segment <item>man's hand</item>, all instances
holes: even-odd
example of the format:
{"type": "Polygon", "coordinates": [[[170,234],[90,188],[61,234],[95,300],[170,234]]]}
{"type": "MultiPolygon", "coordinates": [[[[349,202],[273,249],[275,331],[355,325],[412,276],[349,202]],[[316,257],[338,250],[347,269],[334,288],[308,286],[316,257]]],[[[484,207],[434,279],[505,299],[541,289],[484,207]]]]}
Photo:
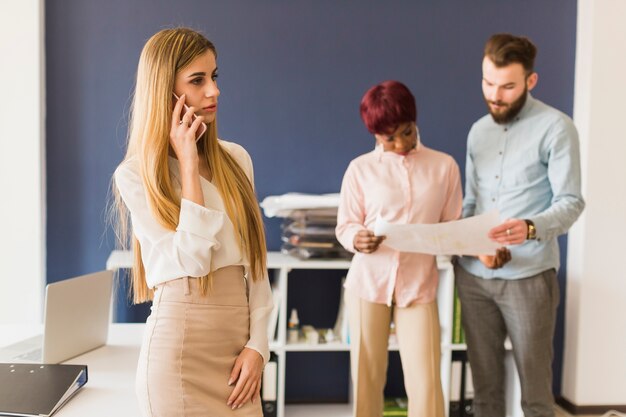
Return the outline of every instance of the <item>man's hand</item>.
{"type": "Polygon", "coordinates": [[[490,230],[488,234],[489,238],[498,243],[504,245],[516,245],[525,242],[528,234],[528,226],[524,219],[507,219],[506,221],[490,230]]]}
{"type": "Polygon", "coordinates": [[[362,253],[372,253],[376,251],[381,243],[385,238],[385,236],[375,236],[373,232],[369,230],[361,230],[355,235],[353,243],[355,250],[362,253]]]}
{"type": "Polygon", "coordinates": [[[481,255],[477,257],[487,268],[494,269],[499,269],[511,260],[511,252],[505,247],[498,248],[495,255],[481,255]]]}
{"type": "Polygon", "coordinates": [[[233,367],[228,384],[231,385],[236,381],[236,386],[227,401],[227,405],[232,407],[233,410],[242,407],[246,402],[251,400],[253,404],[255,399],[259,398],[261,383],[261,376],[263,369],[263,357],[256,351],[249,348],[244,348],[237,358],[233,367]]]}

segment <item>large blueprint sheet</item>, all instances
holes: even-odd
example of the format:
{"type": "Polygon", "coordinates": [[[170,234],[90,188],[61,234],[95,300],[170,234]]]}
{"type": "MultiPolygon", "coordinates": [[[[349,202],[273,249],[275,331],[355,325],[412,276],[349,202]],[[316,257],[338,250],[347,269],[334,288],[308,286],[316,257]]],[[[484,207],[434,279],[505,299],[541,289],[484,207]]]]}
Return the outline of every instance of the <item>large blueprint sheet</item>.
{"type": "Polygon", "coordinates": [[[390,224],[378,216],[375,224],[374,233],[378,236],[386,236],[383,244],[401,252],[413,252],[437,255],[472,255],[495,254],[496,249],[502,246],[487,237],[488,231],[501,223],[499,214],[496,210],[484,214],[456,221],[434,224],[406,224],[402,225],[390,224]]]}

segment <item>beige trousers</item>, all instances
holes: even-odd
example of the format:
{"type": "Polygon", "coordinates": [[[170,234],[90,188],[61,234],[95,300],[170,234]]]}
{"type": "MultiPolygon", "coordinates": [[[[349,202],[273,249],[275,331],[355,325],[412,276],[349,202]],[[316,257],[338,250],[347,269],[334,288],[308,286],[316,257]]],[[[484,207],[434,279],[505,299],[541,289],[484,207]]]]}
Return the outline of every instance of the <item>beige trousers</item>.
{"type": "Polygon", "coordinates": [[[226,385],[235,360],[249,339],[249,310],[246,292],[246,285],[241,267],[227,267],[214,272],[212,291],[203,297],[200,292],[197,278],[184,278],[167,282],[156,287],[151,315],[148,317],[137,370],[136,389],[141,409],[145,417],[220,417],[229,416],[262,417],[261,402],[249,403],[234,411],[225,404],[234,387],[226,385]]]}
{"type": "Polygon", "coordinates": [[[388,344],[390,324],[392,316],[395,324],[404,376],[404,383],[408,398],[408,417],[444,417],[443,397],[440,376],[440,328],[436,301],[428,304],[416,304],[403,308],[368,302],[346,291],[346,302],[348,309],[351,352],[351,370],[353,386],[354,410],[354,417],[381,417],[383,410],[384,390],[388,361],[388,344]]]}

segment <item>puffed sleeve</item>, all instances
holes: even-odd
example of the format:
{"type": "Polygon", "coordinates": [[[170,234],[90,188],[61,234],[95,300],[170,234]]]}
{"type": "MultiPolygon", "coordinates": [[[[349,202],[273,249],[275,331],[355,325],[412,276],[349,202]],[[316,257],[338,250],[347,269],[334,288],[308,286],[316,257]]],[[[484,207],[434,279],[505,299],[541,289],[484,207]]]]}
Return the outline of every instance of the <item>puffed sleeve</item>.
{"type": "Polygon", "coordinates": [[[254,280],[248,277],[250,320],[250,337],[246,347],[256,350],[263,358],[265,365],[269,360],[270,353],[269,351],[268,328],[268,323],[270,314],[273,308],[273,299],[267,271],[265,269],[265,274],[262,279],[254,280]]]}
{"type": "MultiPolygon", "coordinates": [[[[250,327],[250,338],[246,346],[259,352],[263,358],[265,365],[269,360],[270,356],[268,334],[268,326],[269,318],[273,309],[273,298],[268,276],[267,271],[264,265],[264,275],[262,279],[254,280],[249,277],[248,281],[249,291],[250,327]]],[[[242,154],[241,164],[249,179],[254,189],[254,170],[251,157],[245,149],[241,146],[242,154]]]]}
{"type": "MultiPolygon", "coordinates": [[[[265,365],[269,360],[270,356],[268,334],[268,325],[270,314],[274,307],[272,293],[266,269],[264,265],[264,273],[262,277],[256,280],[252,279],[251,272],[248,267],[248,295],[250,315],[250,337],[245,346],[256,351],[262,356],[265,365]]],[[[254,173],[252,159],[246,150],[239,145],[224,141],[221,142],[235,159],[247,175],[254,189],[254,173]]]]}
{"type": "Polygon", "coordinates": [[[114,175],[115,183],[124,202],[130,212],[133,232],[142,246],[151,250],[142,251],[143,261],[146,266],[157,262],[152,261],[153,257],[161,257],[172,263],[174,270],[178,270],[181,277],[186,276],[199,277],[207,275],[211,269],[211,263],[212,251],[218,249],[220,245],[215,237],[222,228],[225,220],[223,212],[212,210],[188,200],[182,198],[180,213],[176,230],[170,230],[162,226],[155,217],[148,203],[144,186],[137,169],[128,161],[119,166],[114,175]]]}

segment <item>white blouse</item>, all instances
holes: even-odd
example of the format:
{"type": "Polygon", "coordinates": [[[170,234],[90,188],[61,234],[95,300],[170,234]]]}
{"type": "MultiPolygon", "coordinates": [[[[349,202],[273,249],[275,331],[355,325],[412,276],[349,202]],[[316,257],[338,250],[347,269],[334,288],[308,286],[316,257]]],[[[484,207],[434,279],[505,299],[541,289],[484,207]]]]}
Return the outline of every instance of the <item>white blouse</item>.
{"type": "MultiPolygon", "coordinates": [[[[249,262],[242,254],[238,246],[233,225],[225,211],[224,203],[215,185],[202,177],[201,182],[204,199],[204,207],[186,199],[182,199],[178,226],[175,231],[169,230],[160,225],[152,213],[140,175],[139,165],[136,159],[132,158],[123,162],[116,170],[114,176],[116,185],[130,213],[133,231],[141,246],[142,257],[148,285],[151,289],[161,283],[187,276],[199,277],[227,266],[242,265],[249,271],[249,262]]],[[[250,338],[246,346],[259,352],[266,363],[269,359],[269,348],[267,334],[268,317],[273,307],[272,296],[269,281],[266,276],[258,280],[248,278],[250,319],[250,338]]],[[[244,148],[237,144],[220,140],[220,145],[228,151],[240,165],[253,184],[253,170],[251,158],[244,148]]],[[[181,193],[181,186],[178,160],[170,157],[169,161],[171,177],[177,192],[181,193]]]]}

